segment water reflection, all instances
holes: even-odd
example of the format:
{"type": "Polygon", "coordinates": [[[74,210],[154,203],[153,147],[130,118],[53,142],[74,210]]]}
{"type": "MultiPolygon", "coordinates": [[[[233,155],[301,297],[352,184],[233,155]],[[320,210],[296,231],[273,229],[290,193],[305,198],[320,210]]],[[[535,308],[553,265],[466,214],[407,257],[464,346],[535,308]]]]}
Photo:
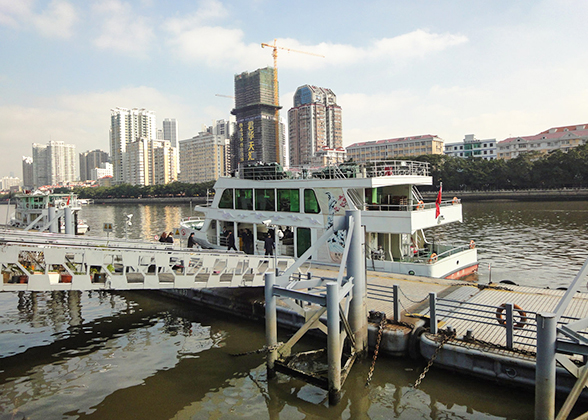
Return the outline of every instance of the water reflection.
{"type": "MultiPolygon", "coordinates": [[[[422,371],[423,362],[380,357],[369,389],[364,386],[371,360],[358,361],[344,385],[341,403],[329,408],[327,392],[285,375],[279,375],[276,381],[267,381],[264,360],[260,354],[238,357],[231,355],[262,347],[264,343],[263,324],[253,324],[228,316],[213,314],[149,293],[74,293],[61,292],[57,295],[50,293],[5,293],[0,296],[5,315],[0,322],[3,330],[0,336],[0,406],[5,409],[0,419],[41,418],[90,419],[199,419],[203,418],[336,419],[416,418],[431,419],[447,418],[482,419],[533,418],[533,395],[523,392],[514,393],[491,384],[433,369],[416,391],[410,387],[422,371]],[[11,338],[9,331],[18,331],[19,351],[4,351],[11,338]]],[[[305,341],[301,345],[316,349],[318,343],[305,341]]]]}
{"type": "Polygon", "coordinates": [[[114,232],[109,235],[123,239],[127,233],[129,238],[134,239],[153,240],[155,235],[159,235],[163,232],[175,231],[179,226],[181,219],[192,216],[189,203],[175,205],[155,204],[145,205],[141,204],[135,205],[126,204],[108,205],[92,205],[83,207],[80,213],[80,218],[84,219],[91,228],[90,235],[95,236],[108,236],[103,230],[103,223],[113,223],[114,232]],[[126,224],[128,214],[133,214],[131,227],[126,224]]]}

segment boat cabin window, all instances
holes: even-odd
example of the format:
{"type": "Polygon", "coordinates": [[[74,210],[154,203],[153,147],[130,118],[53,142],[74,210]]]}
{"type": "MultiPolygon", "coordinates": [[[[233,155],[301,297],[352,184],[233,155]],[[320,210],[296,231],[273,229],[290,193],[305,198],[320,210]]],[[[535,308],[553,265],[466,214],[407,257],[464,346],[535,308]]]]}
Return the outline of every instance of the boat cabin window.
{"type": "Polygon", "coordinates": [[[314,190],[310,189],[305,189],[304,192],[304,209],[305,213],[315,213],[315,214],[320,212],[320,208],[314,190]]]}
{"type": "Polygon", "coordinates": [[[236,209],[245,210],[253,210],[253,189],[235,189],[235,202],[236,200],[235,207],[236,209]]]}
{"type": "Polygon", "coordinates": [[[277,189],[278,199],[279,211],[288,212],[299,212],[300,210],[299,189],[277,189]]]}
{"type": "Polygon", "coordinates": [[[297,238],[297,256],[299,257],[310,248],[311,244],[311,228],[296,228],[297,238]]]}
{"type": "Polygon", "coordinates": [[[255,210],[275,211],[275,189],[255,189],[255,210]]]}
{"type": "Polygon", "coordinates": [[[233,209],[233,189],[225,189],[222,194],[219,203],[219,208],[232,209],[233,209]]]}

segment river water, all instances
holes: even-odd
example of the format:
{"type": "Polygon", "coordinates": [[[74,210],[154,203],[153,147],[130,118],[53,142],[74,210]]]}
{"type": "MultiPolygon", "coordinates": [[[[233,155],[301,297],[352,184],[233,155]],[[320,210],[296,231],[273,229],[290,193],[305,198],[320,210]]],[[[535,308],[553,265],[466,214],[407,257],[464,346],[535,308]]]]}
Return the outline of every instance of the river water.
{"type": "MultiPolygon", "coordinates": [[[[259,348],[264,345],[264,326],[165,298],[155,293],[50,292],[44,293],[0,293],[0,420],[17,419],[330,419],[533,419],[534,396],[532,391],[517,390],[433,368],[417,390],[410,388],[424,367],[425,362],[379,357],[370,387],[364,386],[371,360],[357,362],[344,386],[341,404],[329,408],[326,392],[280,374],[277,381],[266,381],[264,358],[259,354],[237,357],[231,355],[259,348]]],[[[492,281],[510,279],[520,284],[555,287],[568,285],[583,263],[588,249],[588,202],[548,203],[502,203],[464,203],[464,223],[430,231],[428,237],[437,241],[475,240],[479,248],[480,270],[478,281],[487,282],[491,271],[492,281]]],[[[114,222],[116,236],[124,238],[127,215],[134,214],[125,234],[132,238],[153,239],[154,235],[175,230],[181,218],[191,215],[187,204],[182,206],[146,205],[94,205],[83,208],[81,217],[87,220],[93,235],[107,236],[101,229],[104,222],[114,222]]],[[[308,339],[301,344],[306,348],[318,348],[323,344],[308,339]]],[[[280,329],[283,342],[289,333],[280,329]]]]}

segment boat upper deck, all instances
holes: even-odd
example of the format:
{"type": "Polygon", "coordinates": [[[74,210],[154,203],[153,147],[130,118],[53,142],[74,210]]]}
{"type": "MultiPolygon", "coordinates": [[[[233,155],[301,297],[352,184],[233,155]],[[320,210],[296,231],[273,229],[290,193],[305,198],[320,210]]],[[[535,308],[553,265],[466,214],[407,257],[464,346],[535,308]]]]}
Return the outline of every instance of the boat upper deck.
{"type": "Polygon", "coordinates": [[[358,163],[348,162],[333,166],[320,167],[306,166],[285,168],[276,163],[265,164],[259,163],[241,165],[233,178],[248,180],[267,181],[302,180],[344,180],[381,178],[394,179],[403,178],[403,183],[411,183],[407,178],[411,177],[420,178],[419,183],[429,183],[430,175],[429,163],[412,161],[391,160],[385,161],[358,163]]]}

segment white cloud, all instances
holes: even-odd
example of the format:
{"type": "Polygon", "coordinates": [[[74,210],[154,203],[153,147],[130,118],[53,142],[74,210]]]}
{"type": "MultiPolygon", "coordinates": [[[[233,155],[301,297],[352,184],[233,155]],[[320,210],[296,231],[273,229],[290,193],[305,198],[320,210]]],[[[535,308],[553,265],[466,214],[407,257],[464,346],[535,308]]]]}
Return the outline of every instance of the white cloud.
{"type": "Polygon", "coordinates": [[[33,0],[22,0],[18,1],[12,0],[0,0],[0,24],[1,24],[13,27],[19,27],[21,21],[32,14],[33,0]]]}
{"type": "MultiPolygon", "coordinates": [[[[375,62],[388,59],[405,60],[424,57],[429,54],[468,42],[467,36],[451,34],[436,34],[421,29],[392,38],[385,38],[373,41],[366,48],[343,44],[321,43],[314,45],[305,45],[292,38],[277,38],[278,52],[278,66],[282,68],[301,69],[309,70],[328,66],[358,64],[366,61],[375,62]],[[322,55],[325,59],[315,56],[322,55]]],[[[166,22],[164,26],[171,34],[170,43],[176,50],[176,55],[187,61],[202,61],[213,67],[230,65],[235,69],[258,67],[263,63],[272,64],[270,51],[261,51],[260,43],[248,44],[244,42],[245,33],[239,29],[229,29],[219,26],[201,25],[197,15],[183,19],[172,19],[166,22]]]]}
{"type": "Polygon", "coordinates": [[[99,48],[112,50],[126,53],[139,57],[143,57],[150,48],[154,39],[154,35],[152,25],[148,18],[138,15],[128,3],[124,3],[118,0],[105,0],[94,5],[93,10],[101,19],[102,33],[94,40],[94,44],[99,48]]]}
{"type": "Polygon", "coordinates": [[[448,34],[437,34],[419,29],[418,30],[392,38],[385,38],[374,42],[374,46],[368,50],[368,54],[374,58],[384,57],[407,58],[417,57],[421,58],[430,53],[444,50],[450,47],[462,44],[468,41],[467,37],[462,35],[448,34]]]}
{"type": "Polygon", "coordinates": [[[147,108],[156,112],[159,128],[164,118],[177,118],[180,123],[180,137],[188,138],[197,133],[201,126],[194,127],[193,118],[194,110],[184,103],[181,98],[166,95],[156,89],[141,86],[113,91],[87,93],[38,99],[34,104],[27,106],[8,105],[0,106],[0,142],[3,146],[3,152],[0,156],[0,165],[6,173],[13,171],[16,176],[22,177],[22,170],[19,156],[30,156],[32,143],[44,144],[51,140],[57,140],[76,145],[76,151],[81,152],[98,148],[109,152],[110,109],[115,107],[138,108],[147,108]]]}
{"type": "Polygon", "coordinates": [[[34,24],[43,35],[51,37],[68,38],[73,35],[73,26],[77,20],[77,15],[75,9],[70,3],[63,1],[53,0],[46,10],[42,13],[33,17],[34,24]]]}
{"type": "Polygon", "coordinates": [[[76,10],[68,1],[62,0],[54,0],[48,5],[46,9],[38,13],[34,12],[34,0],[0,0],[0,24],[2,24],[16,28],[26,27],[32,24],[41,34],[48,37],[67,38],[72,36],[73,26],[78,19],[76,10]]]}

